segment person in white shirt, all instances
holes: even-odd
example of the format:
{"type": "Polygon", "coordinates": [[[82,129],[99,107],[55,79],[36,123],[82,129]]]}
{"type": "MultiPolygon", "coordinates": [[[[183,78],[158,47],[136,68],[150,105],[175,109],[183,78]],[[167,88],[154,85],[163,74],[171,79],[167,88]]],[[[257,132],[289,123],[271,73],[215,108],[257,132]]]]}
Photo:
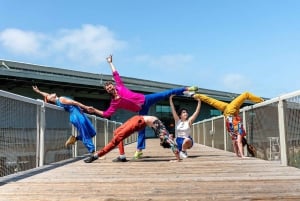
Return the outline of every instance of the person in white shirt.
{"type": "Polygon", "coordinates": [[[200,112],[201,104],[201,100],[199,99],[197,100],[198,102],[196,109],[193,114],[189,116],[187,109],[183,108],[179,109],[177,113],[174,105],[173,100],[174,95],[171,95],[169,98],[170,105],[172,114],[175,122],[175,132],[176,142],[178,146],[178,150],[180,151],[180,157],[183,158],[187,158],[187,151],[185,150],[192,148],[193,144],[193,139],[191,136],[191,126],[196,119],[200,112]]]}

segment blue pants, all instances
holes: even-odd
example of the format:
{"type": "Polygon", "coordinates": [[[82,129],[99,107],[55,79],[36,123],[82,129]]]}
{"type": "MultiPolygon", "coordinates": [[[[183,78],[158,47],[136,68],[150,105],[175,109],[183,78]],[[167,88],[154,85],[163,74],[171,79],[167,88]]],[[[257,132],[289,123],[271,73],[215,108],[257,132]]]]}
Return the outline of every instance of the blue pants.
{"type": "MultiPolygon", "coordinates": [[[[147,115],[150,107],[157,102],[165,99],[170,97],[172,95],[183,95],[183,92],[186,91],[186,87],[184,87],[180,88],[172,89],[161,92],[145,95],[145,101],[143,105],[141,110],[139,111],[139,115],[147,115]]],[[[138,132],[137,149],[145,149],[145,140],[146,136],[145,133],[145,129],[144,129],[138,132]]]]}
{"type": "MultiPolygon", "coordinates": [[[[186,138],[178,137],[177,136],[176,141],[178,148],[179,151],[182,151],[182,146],[185,139],[186,138]]],[[[192,141],[192,147],[193,145],[193,138],[189,136],[188,138],[192,141]]]]}
{"type": "Polygon", "coordinates": [[[82,142],[87,149],[89,153],[93,153],[95,150],[95,146],[93,143],[92,139],[96,134],[96,133],[95,129],[90,121],[86,115],[77,110],[72,110],[72,111],[70,114],[70,120],[73,125],[77,128],[79,135],[75,138],[78,140],[82,141],[82,142]]]}

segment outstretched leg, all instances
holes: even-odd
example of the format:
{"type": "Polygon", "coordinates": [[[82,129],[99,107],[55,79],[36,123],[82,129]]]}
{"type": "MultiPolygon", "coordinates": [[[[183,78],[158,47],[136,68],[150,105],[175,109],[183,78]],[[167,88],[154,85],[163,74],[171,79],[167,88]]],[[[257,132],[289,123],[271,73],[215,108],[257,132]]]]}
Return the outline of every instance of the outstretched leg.
{"type": "Polygon", "coordinates": [[[183,88],[178,88],[166,90],[161,92],[149,94],[145,95],[145,102],[141,111],[141,115],[147,115],[143,111],[145,108],[147,111],[147,113],[151,105],[152,105],[158,102],[159,101],[163,100],[170,97],[172,95],[183,95],[184,90],[185,91],[187,91],[190,89],[187,87],[181,87],[183,88]]]}
{"type": "Polygon", "coordinates": [[[212,98],[202,94],[195,94],[193,97],[194,99],[199,100],[199,99],[203,102],[204,102],[221,111],[222,113],[225,110],[228,104],[229,103],[226,103],[222,101],[220,101],[216,99],[212,98]]]}
{"type": "Polygon", "coordinates": [[[106,154],[116,147],[117,145],[121,145],[119,147],[119,151],[121,154],[125,154],[124,149],[123,143],[121,143],[122,141],[136,131],[137,131],[146,127],[146,124],[142,116],[137,115],[132,117],[115,130],[113,139],[103,148],[95,153],[95,155],[91,156],[84,160],[84,162],[89,163],[90,163],[97,159],[97,158],[102,156],[106,154]]]}
{"type": "MultiPolygon", "coordinates": [[[[156,93],[145,95],[145,102],[140,112],[138,113],[141,115],[147,115],[148,113],[148,111],[151,106],[159,101],[163,100],[170,97],[172,95],[183,95],[183,92],[188,91],[195,91],[199,88],[195,87],[180,87],[182,88],[177,88],[171,89],[156,93]]],[[[145,142],[146,136],[145,129],[143,129],[138,133],[137,146],[137,150],[135,153],[134,158],[137,159],[142,157],[142,150],[145,149],[146,144],[145,142]]]]}
{"type": "Polygon", "coordinates": [[[91,153],[95,152],[95,146],[92,139],[96,134],[95,128],[93,126],[91,122],[87,117],[85,114],[80,113],[80,111],[74,110],[72,114],[71,112],[70,119],[71,123],[77,128],[79,134],[76,138],[72,137],[70,138],[74,141],[69,142],[69,139],[66,143],[66,145],[69,144],[74,144],[75,141],[78,140],[82,141],[82,142],[87,149],[89,153],[91,153]]]}
{"type": "Polygon", "coordinates": [[[256,103],[259,103],[264,101],[263,99],[259,97],[254,95],[254,94],[247,92],[245,92],[241,94],[240,95],[230,102],[224,111],[224,116],[232,115],[237,114],[242,104],[247,100],[249,100],[256,103]]]}

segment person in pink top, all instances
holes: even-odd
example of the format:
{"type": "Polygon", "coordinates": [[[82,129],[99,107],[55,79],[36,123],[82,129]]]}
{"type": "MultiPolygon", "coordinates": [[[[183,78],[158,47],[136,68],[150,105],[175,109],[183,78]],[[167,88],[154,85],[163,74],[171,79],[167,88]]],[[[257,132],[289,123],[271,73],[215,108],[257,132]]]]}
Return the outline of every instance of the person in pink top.
{"type": "MultiPolygon", "coordinates": [[[[172,95],[188,95],[198,90],[198,87],[193,86],[191,87],[184,87],[166,90],[161,92],[144,95],[144,94],[134,92],[127,88],[124,84],[118,72],[112,62],[112,54],[107,59],[107,61],[111,67],[112,73],[115,83],[109,81],[104,84],[105,89],[111,96],[111,102],[109,107],[107,110],[103,111],[97,109],[93,109],[92,113],[93,112],[101,116],[106,118],[110,117],[119,109],[124,109],[133,112],[138,112],[139,115],[147,115],[150,107],[157,102],[165,99],[172,95]]],[[[137,159],[141,158],[143,154],[142,150],[145,149],[145,128],[139,131],[137,143],[137,150],[134,155],[134,158],[137,159]]],[[[126,159],[125,153],[120,153],[120,159],[126,159]]]]}

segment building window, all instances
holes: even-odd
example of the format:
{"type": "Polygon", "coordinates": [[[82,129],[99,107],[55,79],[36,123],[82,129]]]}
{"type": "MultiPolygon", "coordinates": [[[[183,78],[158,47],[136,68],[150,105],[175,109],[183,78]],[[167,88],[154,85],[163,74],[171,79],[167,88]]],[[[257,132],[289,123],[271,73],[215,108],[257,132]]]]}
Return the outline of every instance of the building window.
{"type": "Polygon", "coordinates": [[[170,106],[166,105],[156,105],[156,112],[159,113],[170,113],[171,111],[171,110],[170,106]]]}
{"type": "Polygon", "coordinates": [[[210,110],[210,116],[220,116],[222,114],[221,111],[213,109],[214,110],[210,110]]]}
{"type": "Polygon", "coordinates": [[[156,115],[162,122],[166,127],[166,128],[169,132],[170,133],[174,134],[175,133],[174,126],[174,121],[173,117],[171,113],[171,109],[170,105],[161,105],[157,104],[155,110],[156,108],[156,115]]]}

